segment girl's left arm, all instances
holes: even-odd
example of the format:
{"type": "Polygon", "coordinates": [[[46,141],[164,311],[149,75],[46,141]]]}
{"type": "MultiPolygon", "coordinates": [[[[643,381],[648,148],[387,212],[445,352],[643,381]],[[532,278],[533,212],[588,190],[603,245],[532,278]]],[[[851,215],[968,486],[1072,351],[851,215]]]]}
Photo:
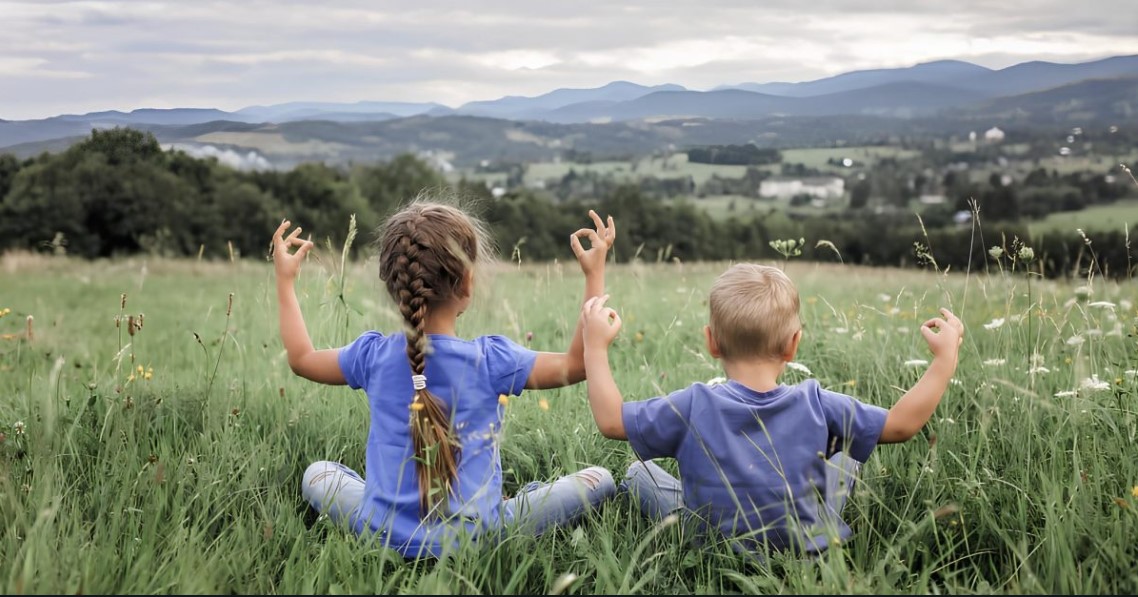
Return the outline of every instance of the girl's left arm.
{"type": "Polygon", "coordinates": [[[295,290],[295,279],[299,272],[301,262],[313,245],[312,241],[301,240],[299,227],[286,237],[282,235],[290,224],[286,219],[278,228],[273,238],[273,257],[275,266],[280,334],[287,353],[289,366],[294,373],[309,380],[330,385],[347,384],[338,361],[339,349],[315,350],[305,324],[295,290]],[[298,247],[295,253],[289,251],[292,246],[298,247]]]}
{"type": "MultiPolygon", "coordinates": [[[[608,250],[612,245],[616,235],[615,223],[610,215],[607,224],[592,209],[588,212],[597,229],[582,228],[570,236],[570,243],[585,276],[585,289],[582,305],[592,298],[603,295],[605,291],[605,266],[608,250]],[[582,236],[589,237],[590,247],[586,250],[579,241],[582,236]]],[[[567,353],[539,352],[526,384],[525,389],[543,389],[561,387],[578,383],[586,378],[584,361],[583,318],[579,317],[567,353]]]]}

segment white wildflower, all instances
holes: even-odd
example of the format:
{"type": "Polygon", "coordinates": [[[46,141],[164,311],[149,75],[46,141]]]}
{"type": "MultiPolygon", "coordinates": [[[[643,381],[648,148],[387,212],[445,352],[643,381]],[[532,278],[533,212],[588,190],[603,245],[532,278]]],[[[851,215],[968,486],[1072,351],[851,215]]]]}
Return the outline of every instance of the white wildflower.
{"type": "Polygon", "coordinates": [[[1043,374],[1050,373],[1050,369],[1044,366],[1040,365],[1041,366],[1036,366],[1028,370],[1028,373],[1032,375],[1039,374],[1043,374]]]}
{"type": "Polygon", "coordinates": [[[1019,260],[1029,262],[1033,260],[1035,255],[1033,249],[1025,246],[1020,248],[1018,255],[1019,260]]]}
{"type": "Polygon", "coordinates": [[[949,382],[952,386],[953,385],[959,386],[963,384],[958,380],[954,378],[950,378],[949,382]]]}
{"type": "Polygon", "coordinates": [[[1054,397],[1071,397],[1077,395],[1077,392],[1068,390],[1069,391],[1062,391],[1054,393],[1054,397]]]}
{"type": "Polygon", "coordinates": [[[1101,337],[1103,333],[1101,329],[1095,328],[1091,328],[1084,332],[1087,336],[1094,337],[1101,337]]]}
{"type": "Polygon", "coordinates": [[[890,301],[892,297],[888,294],[883,293],[878,295],[878,299],[882,302],[888,302],[890,301]]]}
{"type": "Polygon", "coordinates": [[[890,310],[890,315],[896,315],[900,314],[901,310],[900,308],[896,307],[892,307],[890,310]]]}
{"type": "Polygon", "coordinates": [[[998,358],[994,359],[988,359],[982,362],[984,366],[1000,366],[1006,364],[1006,359],[1002,358],[998,358]]]}
{"type": "Polygon", "coordinates": [[[1133,306],[1132,301],[1125,299],[1119,300],[1119,305],[1121,309],[1129,311],[1133,306]]]}
{"type": "Polygon", "coordinates": [[[995,318],[988,323],[983,325],[984,328],[991,330],[996,329],[1004,325],[1005,321],[1005,318],[995,318]]]}
{"type": "Polygon", "coordinates": [[[1096,391],[1109,390],[1111,386],[1109,382],[1101,380],[1098,378],[1097,374],[1093,374],[1091,378],[1083,379],[1080,383],[1080,388],[1082,389],[1096,391]]]}
{"type": "Polygon", "coordinates": [[[786,364],[787,368],[800,372],[806,375],[812,375],[810,369],[800,363],[796,362],[787,362],[786,364]]]}
{"type": "Polygon", "coordinates": [[[726,378],[721,376],[709,379],[706,383],[707,386],[713,386],[721,384],[726,382],[726,378]]]}
{"type": "Polygon", "coordinates": [[[18,420],[13,424],[13,428],[15,433],[15,435],[19,436],[24,434],[25,430],[25,424],[22,420],[18,420]]]}
{"type": "Polygon", "coordinates": [[[1126,370],[1123,374],[1129,377],[1134,377],[1138,376],[1138,370],[1132,370],[1126,370]]]}
{"type": "Polygon", "coordinates": [[[842,327],[838,327],[833,329],[834,333],[841,334],[845,334],[849,332],[848,328],[842,327]]]}
{"type": "Polygon", "coordinates": [[[910,360],[904,361],[904,365],[908,367],[915,367],[924,366],[928,365],[928,361],[921,359],[914,359],[910,360]]]}
{"type": "Polygon", "coordinates": [[[908,334],[911,332],[910,328],[903,326],[897,326],[896,330],[898,334],[908,334]]]}
{"type": "Polygon", "coordinates": [[[1115,303],[1107,301],[1093,301],[1086,306],[1093,307],[1113,309],[1116,307],[1115,303]]]}
{"type": "Polygon", "coordinates": [[[1069,338],[1066,342],[1067,345],[1073,346],[1077,346],[1083,344],[1086,340],[1080,335],[1076,335],[1069,338]]]}
{"type": "Polygon", "coordinates": [[[1002,247],[997,246],[993,246],[989,251],[990,256],[995,259],[999,259],[1003,255],[1004,251],[1002,247]]]}
{"type": "Polygon", "coordinates": [[[1022,321],[1023,317],[1021,314],[1014,314],[1009,316],[1009,321],[1016,323],[1022,321]]]}

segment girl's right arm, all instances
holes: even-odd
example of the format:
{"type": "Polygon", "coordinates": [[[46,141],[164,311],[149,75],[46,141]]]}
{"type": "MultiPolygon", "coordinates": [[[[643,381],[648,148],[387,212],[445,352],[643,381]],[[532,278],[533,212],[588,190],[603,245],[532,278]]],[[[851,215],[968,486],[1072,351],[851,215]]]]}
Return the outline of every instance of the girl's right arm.
{"type": "MultiPolygon", "coordinates": [[[[571,247],[581,266],[585,279],[585,290],[582,304],[589,299],[600,296],[605,291],[605,265],[608,250],[616,238],[616,228],[612,216],[608,218],[607,225],[594,210],[590,210],[589,214],[597,229],[582,228],[570,236],[571,247]],[[591,243],[588,250],[581,245],[580,237],[587,237],[591,243]]],[[[578,383],[586,378],[582,334],[582,323],[579,319],[566,352],[539,352],[525,387],[529,389],[541,389],[561,387],[578,383]]]]}
{"type": "Polygon", "coordinates": [[[275,269],[281,338],[286,350],[290,367],[294,373],[309,380],[332,385],[347,384],[338,361],[339,349],[315,350],[307,330],[295,291],[295,280],[299,272],[301,263],[313,245],[311,241],[298,238],[302,228],[298,227],[286,237],[282,236],[291,224],[288,220],[284,220],[273,235],[273,257],[275,269]],[[290,252],[290,247],[298,247],[295,253],[290,252]]]}

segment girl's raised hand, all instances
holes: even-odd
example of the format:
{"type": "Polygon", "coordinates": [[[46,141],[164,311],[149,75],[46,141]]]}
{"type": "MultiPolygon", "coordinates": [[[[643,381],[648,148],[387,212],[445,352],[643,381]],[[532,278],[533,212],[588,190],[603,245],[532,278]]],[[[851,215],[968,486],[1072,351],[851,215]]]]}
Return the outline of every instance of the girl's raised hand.
{"type": "Polygon", "coordinates": [[[294,280],[299,273],[301,264],[307,254],[311,249],[313,245],[312,241],[298,238],[303,228],[298,227],[287,236],[283,235],[292,223],[286,219],[282,222],[273,235],[272,253],[277,280],[294,280]],[[292,247],[296,247],[296,251],[292,252],[292,247]]]}
{"type": "Polygon", "coordinates": [[[570,238],[571,247],[581,266],[583,273],[587,276],[594,273],[602,271],[607,257],[607,252],[615,240],[616,230],[613,218],[609,216],[606,224],[593,209],[588,212],[597,229],[582,228],[572,234],[570,238]],[[581,237],[588,237],[590,246],[587,250],[580,241],[581,237]]]}

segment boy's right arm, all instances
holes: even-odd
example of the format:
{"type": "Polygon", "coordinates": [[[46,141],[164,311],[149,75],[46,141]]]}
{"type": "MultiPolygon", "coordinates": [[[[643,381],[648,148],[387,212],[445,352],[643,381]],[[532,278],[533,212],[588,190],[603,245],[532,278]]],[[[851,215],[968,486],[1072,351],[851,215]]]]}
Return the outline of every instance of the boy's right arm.
{"type": "Polygon", "coordinates": [[[584,364],[586,372],[586,381],[589,404],[599,431],[608,439],[628,440],[623,421],[623,398],[613,376],[608,358],[608,348],[621,327],[621,321],[615,310],[604,306],[608,295],[588,299],[582,307],[581,321],[583,330],[584,350],[584,364]]]}
{"type": "Polygon", "coordinates": [[[290,225],[290,221],[284,220],[273,235],[273,254],[279,311],[280,334],[288,356],[288,363],[294,373],[309,380],[332,385],[342,385],[346,382],[338,361],[338,349],[315,350],[307,330],[295,291],[294,284],[302,261],[314,243],[299,238],[301,227],[296,229],[286,237],[282,235],[290,225]],[[298,247],[295,253],[290,253],[290,247],[298,247]]]}
{"type": "Polygon", "coordinates": [[[918,433],[934,412],[954,373],[957,365],[959,347],[963,339],[964,330],[963,323],[947,309],[941,308],[942,318],[934,318],[927,321],[921,326],[921,332],[933,353],[933,360],[920,380],[894,404],[889,411],[878,443],[900,443],[912,438],[918,433]]]}

